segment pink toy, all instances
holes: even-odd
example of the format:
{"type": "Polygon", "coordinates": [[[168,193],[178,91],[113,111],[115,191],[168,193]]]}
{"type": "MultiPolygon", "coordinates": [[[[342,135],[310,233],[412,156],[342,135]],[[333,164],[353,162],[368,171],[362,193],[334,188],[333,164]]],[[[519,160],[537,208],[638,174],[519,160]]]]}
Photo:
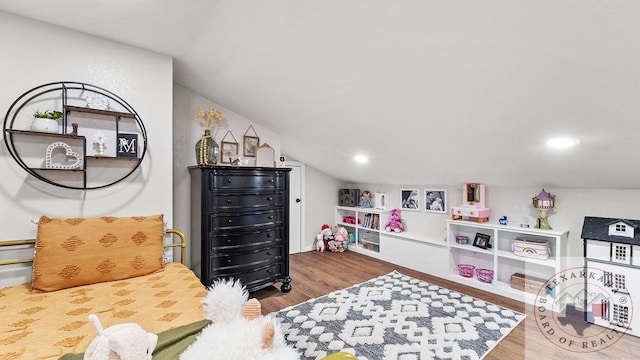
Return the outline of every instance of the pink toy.
{"type": "Polygon", "coordinates": [[[355,217],[351,216],[344,216],[343,218],[343,222],[349,224],[356,224],[356,220],[355,217]]]}
{"type": "Polygon", "coordinates": [[[401,214],[399,210],[394,208],[391,212],[391,216],[390,220],[386,223],[385,227],[386,231],[393,232],[400,232],[404,231],[404,226],[401,219],[401,214]]]}
{"type": "Polygon", "coordinates": [[[348,245],[348,241],[349,235],[347,230],[343,227],[338,227],[334,232],[333,236],[333,240],[328,242],[328,246],[330,251],[335,252],[342,252],[346,250],[348,245]]]}

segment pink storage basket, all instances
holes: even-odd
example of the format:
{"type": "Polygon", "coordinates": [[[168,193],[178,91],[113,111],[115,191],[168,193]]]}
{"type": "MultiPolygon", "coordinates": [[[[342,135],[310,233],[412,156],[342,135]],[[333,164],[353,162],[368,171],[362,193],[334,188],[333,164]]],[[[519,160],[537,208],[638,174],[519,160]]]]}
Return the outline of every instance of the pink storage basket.
{"type": "Polygon", "coordinates": [[[460,275],[468,278],[473,277],[473,275],[475,267],[474,265],[466,264],[458,264],[457,266],[460,275]]]}
{"type": "Polygon", "coordinates": [[[482,269],[478,268],[477,270],[476,268],[476,275],[478,280],[485,283],[491,283],[493,279],[494,273],[494,271],[489,269],[482,269]]]}

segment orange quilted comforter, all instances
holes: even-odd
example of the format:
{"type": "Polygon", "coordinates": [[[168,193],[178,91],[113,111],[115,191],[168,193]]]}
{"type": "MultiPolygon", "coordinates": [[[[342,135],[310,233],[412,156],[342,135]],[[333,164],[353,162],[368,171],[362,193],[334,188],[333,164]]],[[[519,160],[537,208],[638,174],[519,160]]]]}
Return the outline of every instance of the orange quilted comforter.
{"type": "Polygon", "coordinates": [[[153,274],[123,280],[94,284],[50,292],[31,292],[28,284],[9,287],[0,290],[0,360],[21,359],[56,359],[67,353],[83,353],[96,335],[96,331],[86,318],[93,312],[98,316],[104,328],[120,323],[132,322],[140,324],[145,330],[156,333],[204,319],[201,300],[207,291],[190,269],[179,263],[170,263],[161,271],[153,274]]]}

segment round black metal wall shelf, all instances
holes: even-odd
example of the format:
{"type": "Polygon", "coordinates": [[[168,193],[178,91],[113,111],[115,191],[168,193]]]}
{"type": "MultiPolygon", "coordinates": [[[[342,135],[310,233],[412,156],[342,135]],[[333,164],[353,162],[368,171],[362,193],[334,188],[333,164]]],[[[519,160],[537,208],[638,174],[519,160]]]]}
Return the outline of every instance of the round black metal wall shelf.
{"type": "Polygon", "coordinates": [[[147,135],[145,127],[138,114],[129,104],[117,95],[106,89],[86,83],[65,81],[44,84],[31,89],[16,99],[9,108],[4,119],[3,128],[4,142],[11,156],[27,173],[44,182],[64,188],[84,190],[104,188],[120,182],[134,173],[139,167],[147,151],[147,135]],[[43,112],[50,110],[62,112],[59,120],[46,119],[44,127],[31,122],[35,112],[43,112]],[[87,148],[88,138],[92,148],[87,148]]]}

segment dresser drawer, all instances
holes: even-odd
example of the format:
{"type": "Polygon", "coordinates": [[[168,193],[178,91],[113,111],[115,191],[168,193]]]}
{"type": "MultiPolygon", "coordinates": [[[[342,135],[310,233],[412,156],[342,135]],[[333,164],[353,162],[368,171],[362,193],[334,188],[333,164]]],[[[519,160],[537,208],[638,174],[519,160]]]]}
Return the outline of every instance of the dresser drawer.
{"type": "Polygon", "coordinates": [[[227,214],[211,214],[211,228],[214,232],[237,229],[245,227],[252,227],[257,228],[269,226],[274,226],[283,222],[284,212],[280,209],[275,210],[260,211],[249,213],[227,214]]]}
{"type": "Polygon", "coordinates": [[[258,250],[241,253],[235,253],[228,255],[217,253],[213,253],[214,257],[211,258],[211,270],[212,272],[219,268],[226,268],[242,266],[258,267],[262,264],[266,264],[278,261],[282,261],[282,246],[277,246],[275,247],[263,248],[258,250]]]}
{"type": "Polygon", "coordinates": [[[284,205],[284,194],[273,192],[275,193],[258,194],[254,193],[240,194],[210,194],[211,199],[210,204],[211,206],[210,211],[219,211],[243,209],[264,209],[284,205]]]}
{"type": "Polygon", "coordinates": [[[256,231],[239,233],[215,234],[211,236],[211,252],[223,251],[229,249],[250,247],[265,246],[269,244],[277,245],[282,243],[284,238],[283,233],[283,227],[268,229],[260,231],[256,231]]]}
{"type": "Polygon", "coordinates": [[[209,286],[214,280],[222,278],[240,280],[241,284],[246,287],[248,291],[252,291],[256,289],[264,287],[266,283],[281,280],[285,275],[285,267],[283,263],[275,263],[248,269],[241,269],[237,268],[224,270],[218,269],[213,273],[208,283],[209,286]]]}
{"type": "Polygon", "coordinates": [[[252,174],[248,174],[240,172],[228,171],[222,174],[211,174],[210,190],[237,190],[260,189],[282,189],[285,185],[285,173],[269,172],[256,172],[252,174]]]}

